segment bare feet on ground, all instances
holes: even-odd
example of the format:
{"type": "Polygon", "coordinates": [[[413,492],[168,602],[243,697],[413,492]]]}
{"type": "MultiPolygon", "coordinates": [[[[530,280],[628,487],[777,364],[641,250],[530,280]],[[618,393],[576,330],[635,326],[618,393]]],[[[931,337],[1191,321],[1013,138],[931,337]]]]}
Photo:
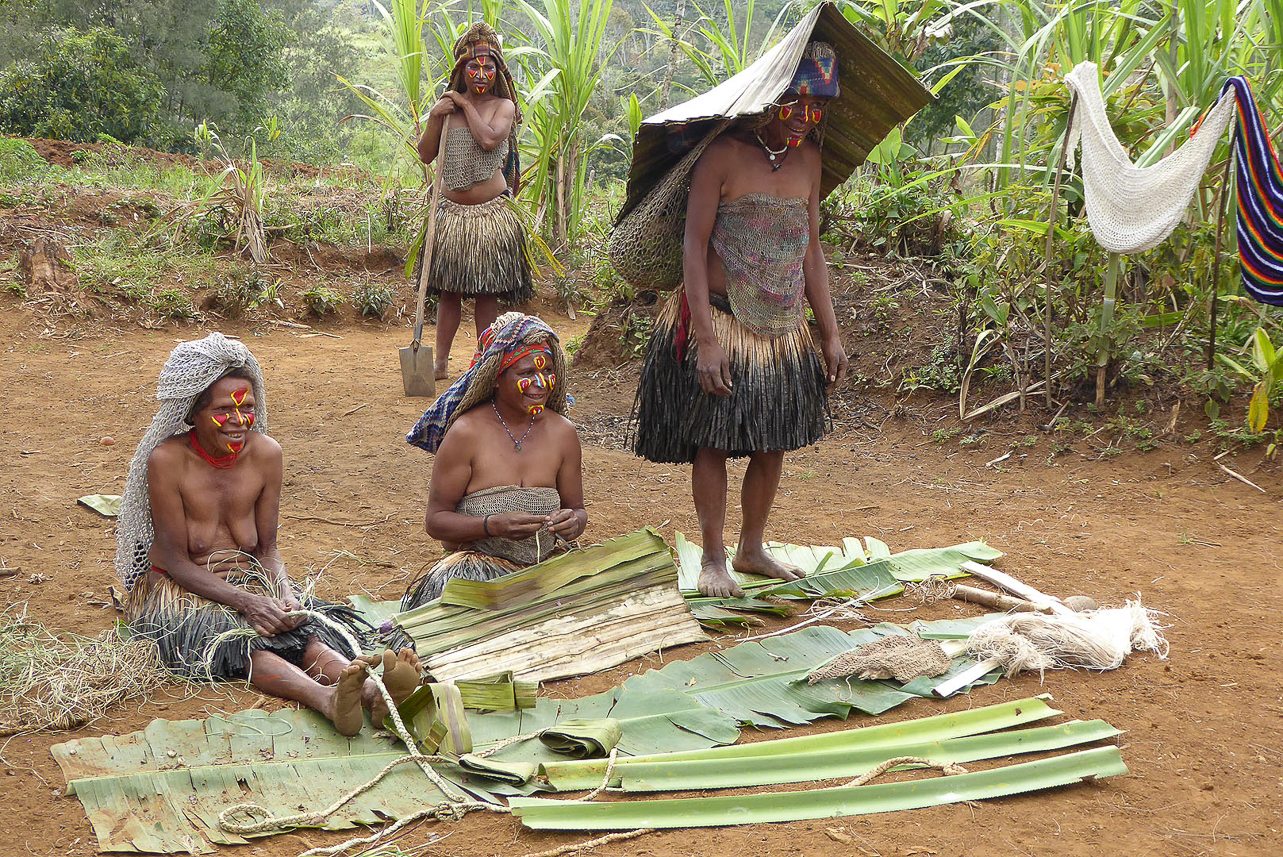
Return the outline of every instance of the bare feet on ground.
{"type": "Polygon", "coordinates": [[[434,360],[434,375],[436,380],[443,380],[448,378],[448,357],[446,361],[434,360]]]}
{"type": "Polygon", "coordinates": [[[349,737],[357,735],[360,731],[364,722],[364,715],[361,702],[367,666],[372,661],[367,658],[359,658],[344,668],[333,690],[328,708],[324,713],[329,717],[340,734],[349,737]]]}
{"type": "Polygon", "coordinates": [[[769,554],[762,545],[748,546],[741,544],[732,561],[735,571],[745,574],[757,574],[785,581],[799,580],[803,575],[800,568],[791,564],[781,562],[769,554]]]}
{"type": "Polygon", "coordinates": [[[700,593],[706,596],[723,598],[730,597],[742,597],[744,592],[730,575],[725,562],[725,552],[721,551],[718,556],[711,557],[704,555],[702,562],[702,567],[697,586],[700,593]]]}
{"type": "MultiPolygon", "coordinates": [[[[383,670],[381,678],[395,704],[399,705],[419,686],[421,679],[420,663],[416,652],[407,646],[396,653],[389,649],[381,655],[383,670]]],[[[384,719],[389,713],[388,707],[377,687],[372,681],[366,680],[365,693],[373,724],[377,728],[381,728],[384,719]]],[[[376,655],[375,663],[379,662],[376,655]]]]}

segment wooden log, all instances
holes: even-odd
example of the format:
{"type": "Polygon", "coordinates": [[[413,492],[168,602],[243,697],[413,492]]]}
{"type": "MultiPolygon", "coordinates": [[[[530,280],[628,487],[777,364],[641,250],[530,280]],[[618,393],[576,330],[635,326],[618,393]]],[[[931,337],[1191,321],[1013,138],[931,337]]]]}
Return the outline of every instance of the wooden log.
{"type": "Polygon", "coordinates": [[[1056,597],[1045,594],[1033,587],[1020,581],[1008,574],[976,562],[968,560],[960,564],[963,570],[1021,598],[1040,606],[1049,606],[1052,612],[1068,616],[1074,612],[1056,597]]]}
{"type": "Polygon", "coordinates": [[[981,605],[1005,612],[1035,612],[1048,614],[1054,612],[1049,604],[1039,605],[1023,599],[959,584],[954,587],[953,598],[960,600],[981,605]]]}

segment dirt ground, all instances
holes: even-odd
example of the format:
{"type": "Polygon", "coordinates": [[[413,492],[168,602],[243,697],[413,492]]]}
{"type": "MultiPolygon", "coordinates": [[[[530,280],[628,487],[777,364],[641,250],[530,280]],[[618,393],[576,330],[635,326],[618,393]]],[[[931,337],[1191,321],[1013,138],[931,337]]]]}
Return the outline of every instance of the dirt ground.
{"type": "MultiPolygon", "coordinates": [[[[832,436],[789,457],[770,532],[780,540],[831,544],[846,536],[877,536],[896,550],[984,539],[1008,554],[999,566],[1054,594],[1087,593],[1106,605],[1137,597],[1169,614],[1170,660],[1138,655],[1113,673],[1024,675],[946,702],[914,701],[877,720],[906,719],[1049,692],[1068,717],[1103,718],[1120,729],[1129,776],[982,803],[849,819],[658,833],[594,849],[599,855],[990,855],[1239,855],[1279,853],[1283,708],[1278,503],[1283,487],[1278,468],[1252,453],[1221,460],[1265,488],[1265,494],[1232,479],[1213,462],[1213,447],[1163,440],[1156,451],[1104,457],[1077,451],[1054,455],[1044,413],[999,417],[973,445],[933,443],[932,432],[957,426],[956,401],[915,399],[909,409],[864,406],[856,394],[845,395],[832,436]]],[[[118,329],[98,323],[67,337],[12,299],[0,309],[0,378],[8,400],[0,436],[8,462],[1,472],[0,561],[22,573],[0,578],[6,603],[26,602],[31,616],[53,629],[92,632],[108,627],[117,614],[102,605],[113,578],[113,524],[75,503],[83,493],[120,493],[131,452],[153,415],[156,374],[174,343],[205,334],[202,326],[118,329]]],[[[396,349],[408,341],[404,326],[349,323],[315,332],[266,324],[219,326],[245,338],[266,370],[270,428],[286,453],[281,549],[295,575],[320,575],[319,594],[337,599],[358,591],[382,598],[398,597],[406,579],[440,553],[422,530],[430,457],[402,441],[426,402],[401,397],[396,349]]],[[[0,853],[79,856],[95,853],[95,840],[79,802],[69,796],[48,747],[69,738],[130,732],[159,717],[178,719],[249,707],[259,697],[238,687],[219,687],[186,697],[177,685],[171,694],[121,709],[74,733],[19,735],[0,745],[0,791],[9,810],[0,853]]],[[[686,468],[641,462],[622,448],[622,429],[636,380],[636,362],[571,377],[585,443],[584,470],[592,540],[652,524],[664,534],[697,532],[686,468]]],[[[528,854],[583,840],[585,835],[532,833],[508,817],[472,815],[427,854],[467,857],[528,854]]],[[[303,830],[252,844],[233,853],[283,857],[346,837],[303,830]]],[[[869,614],[894,621],[972,614],[973,607],[894,599],[869,614]]],[[[604,674],[545,686],[545,692],[568,696],[596,692],[654,664],[642,660],[604,674]]],[[[587,330],[582,317],[553,320],[567,339],[587,330]]],[[[455,371],[473,349],[471,334],[460,334],[453,354],[455,371]]],[[[877,721],[855,714],[849,722],[821,721],[812,730],[847,728],[877,721]]],[[[703,644],[665,653],[686,659],[710,648],[703,644]]],[[[433,829],[424,826],[401,843],[407,849],[433,829]]]]}

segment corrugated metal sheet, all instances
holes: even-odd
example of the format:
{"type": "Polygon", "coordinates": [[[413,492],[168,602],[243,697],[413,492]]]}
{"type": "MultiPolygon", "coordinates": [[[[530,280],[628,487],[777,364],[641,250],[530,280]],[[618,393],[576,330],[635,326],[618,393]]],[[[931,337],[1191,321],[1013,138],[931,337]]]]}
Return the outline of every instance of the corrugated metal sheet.
{"type": "Polygon", "coordinates": [[[748,68],[709,91],[643,120],[634,143],[626,201],[619,218],[631,210],[680,158],[682,152],[671,152],[666,140],[676,126],[688,126],[694,140],[713,129],[719,120],[761,113],[787,90],[807,42],[814,38],[832,43],[839,58],[842,94],[830,104],[823,150],[823,196],[845,181],[889,131],[934,99],[910,70],[906,69],[850,23],[832,3],[824,3],[816,8],[770,50],[748,68]]]}

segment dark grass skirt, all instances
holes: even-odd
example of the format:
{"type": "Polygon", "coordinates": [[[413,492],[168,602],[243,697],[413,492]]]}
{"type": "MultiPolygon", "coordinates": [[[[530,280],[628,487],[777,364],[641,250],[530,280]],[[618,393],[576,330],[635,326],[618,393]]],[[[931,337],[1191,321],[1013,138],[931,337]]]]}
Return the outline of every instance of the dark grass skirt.
{"type": "Polygon", "coordinates": [[[711,295],[714,333],[729,359],[733,394],[725,397],[703,393],[697,377],[697,344],[688,333],[683,360],[677,358],[675,339],[680,318],[683,290],[678,288],[656,320],[654,332],[648,346],[633,410],[632,445],[635,454],[658,463],[691,463],[699,447],[724,450],[732,457],[743,457],[759,451],[794,450],[815,443],[829,427],[825,369],[804,321],[795,331],[776,337],[757,335],[735,319],[724,296],[711,295]]]}
{"type": "Polygon", "coordinates": [[[490,201],[475,205],[461,205],[441,197],[437,211],[437,229],[428,289],[434,292],[453,292],[464,296],[495,295],[508,305],[529,302],[534,296],[532,269],[528,255],[526,232],[509,196],[502,195],[490,201]]]}
{"type": "MultiPolygon", "coordinates": [[[[132,634],[152,640],[157,645],[163,663],[174,673],[193,679],[239,679],[247,676],[251,651],[267,650],[301,667],[308,641],[313,637],[350,660],[358,654],[337,631],[316,622],[307,622],[297,628],[271,637],[237,636],[218,643],[206,669],[206,652],[219,634],[236,629],[251,629],[245,619],[235,610],[187,591],[170,577],[149,571],[138,579],[128,595],[126,613],[132,634]]],[[[304,609],[318,612],[346,628],[362,645],[372,629],[352,608],[304,595],[296,590],[296,595],[304,609]]],[[[257,594],[271,595],[258,574],[230,572],[226,581],[257,594]]]]}

